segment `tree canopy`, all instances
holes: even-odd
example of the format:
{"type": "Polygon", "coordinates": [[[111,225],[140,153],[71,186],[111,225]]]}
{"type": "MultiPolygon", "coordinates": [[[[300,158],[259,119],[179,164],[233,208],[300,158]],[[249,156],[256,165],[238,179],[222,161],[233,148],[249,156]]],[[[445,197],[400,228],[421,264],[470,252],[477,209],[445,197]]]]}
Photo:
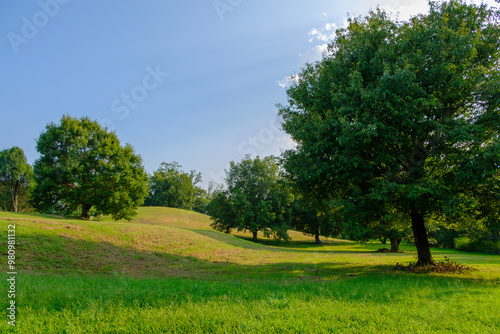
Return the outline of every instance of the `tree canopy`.
{"type": "Polygon", "coordinates": [[[288,239],[287,231],[290,227],[292,194],[283,181],[278,166],[272,157],[258,158],[252,159],[248,156],[239,163],[232,161],[229,168],[226,172],[226,181],[227,189],[217,193],[206,209],[214,222],[210,225],[216,230],[228,233],[233,229],[250,231],[253,235],[253,240],[257,241],[257,232],[262,230],[267,237],[271,236],[277,239],[288,239]]]}
{"type": "Polygon", "coordinates": [[[314,236],[316,244],[322,244],[319,236],[331,237],[337,235],[341,232],[339,227],[339,223],[334,214],[329,206],[302,195],[298,194],[292,204],[292,215],[291,226],[293,230],[301,232],[307,235],[314,236]]]}
{"type": "MultiPolygon", "coordinates": [[[[12,207],[12,212],[18,212],[18,199],[21,193],[26,193],[33,184],[33,171],[31,166],[27,163],[27,159],[23,150],[18,147],[14,147],[0,151],[0,186],[6,191],[10,192],[12,207]]],[[[1,195],[4,197],[5,193],[1,195]]]]}
{"type": "Polygon", "coordinates": [[[37,142],[36,149],[41,155],[34,165],[34,170],[36,182],[32,201],[34,206],[41,211],[52,209],[60,212],[75,211],[81,206],[81,218],[89,218],[92,207],[97,215],[102,214],[111,215],[115,219],[132,219],[138,206],[142,205],[147,192],[147,176],[142,165],[141,157],[135,153],[132,147],[128,144],[121,146],[116,134],[107,130],[97,122],[85,117],[79,119],[64,115],[59,124],[49,123],[41,134],[37,142]]]}
{"type": "Polygon", "coordinates": [[[182,166],[176,162],[167,163],[163,162],[158,170],[157,169],[149,179],[149,196],[145,201],[145,205],[156,206],[161,206],[192,210],[203,212],[208,201],[208,193],[196,185],[201,182],[201,173],[197,173],[194,169],[188,173],[181,170],[182,166]]]}
{"type": "Polygon", "coordinates": [[[298,144],[297,150],[287,150],[285,167],[295,182],[317,194],[328,193],[332,206],[339,208],[346,223],[366,225],[390,219],[392,208],[410,218],[420,265],[433,263],[424,221],[430,214],[438,214],[450,219],[459,216],[476,205],[475,190],[481,189],[491,197],[498,198],[498,178],[500,162],[500,76],[499,67],[500,43],[499,12],[484,5],[477,6],[454,0],[449,2],[430,2],[430,13],[415,16],[407,22],[394,22],[381,10],[372,11],[366,18],[350,18],[348,28],[337,30],[336,37],[321,61],[306,65],[297,76],[297,80],[287,91],[289,105],[280,107],[284,128],[298,144]]]}

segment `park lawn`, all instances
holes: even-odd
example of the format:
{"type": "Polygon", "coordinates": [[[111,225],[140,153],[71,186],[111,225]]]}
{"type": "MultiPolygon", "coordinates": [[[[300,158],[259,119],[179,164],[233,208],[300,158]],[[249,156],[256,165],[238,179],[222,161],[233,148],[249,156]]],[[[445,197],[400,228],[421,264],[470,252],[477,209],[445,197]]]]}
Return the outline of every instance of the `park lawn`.
{"type": "MultiPolygon", "coordinates": [[[[441,274],[413,274],[397,272],[393,268],[396,263],[407,264],[416,260],[415,247],[403,245],[404,253],[376,253],[381,244],[363,244],[340,240],[326,240],[323,246],[314,245],[313,238],[291,231],[292,241],[288,243],[261,239],[260,243],[250,242],[250,234],[239,233],[228,235],[211,230],[209,218],[205,215],[177,209],[146,207],[140,209],[136,220],[114,222],[107,218],[97,221],[86,221],[45,215],[0,213],[0,260],[2,281],[6,282],[7,271],[7,225],[16,224],[17,282],[16,286],[17,332],[26,333],[407,333],[500,333],[500,256],[466,253],[433,248],[434,257],[441,261],[445,256],[478,269],[463,275],[441,274]]],[[[2,305],[8,307],[7,286],[5,282],[0,298],[2,305]]],[[[0,323],[0,332],[12,331],[5,318],[0,323]]]]}

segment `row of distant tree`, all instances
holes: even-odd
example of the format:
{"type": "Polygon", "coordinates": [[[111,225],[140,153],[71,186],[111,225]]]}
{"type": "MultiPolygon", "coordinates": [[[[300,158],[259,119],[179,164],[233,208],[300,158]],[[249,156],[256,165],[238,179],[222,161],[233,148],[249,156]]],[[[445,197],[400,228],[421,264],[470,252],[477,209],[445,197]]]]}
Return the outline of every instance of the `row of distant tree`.
{"type": "Polygon", "coordinates": [[[225,186],[210,183],[207,190],[200,187],[201,174],[193,170],[185,172],[177,162],[164,163],[151,175],[146,175],[140,158],[129,145],[122,146],[114,133],[86,117],[80,119],[64,115],[59,124],[49,123],[37,141],[36,148],[40,155],[33,167],[29,165],[22,149],[14,147],[0,151],[0,191],[3,211],[35,211],[73,216],[78,215],[85,219],[102,215],[110,215],[115,219],[132,219],[139,205],[160,206],[192,210],[213,215],[215,228],[228,232],[234,229],[251,231],[256,239],[258,231],[263,231],[265,235],[281,239],[288,239],[287,231],[292,228],[314,235],[318,244],[320,235],[331,236],[334,230],[334,225],[326,212],[320,212],[319,206],[294,192],[284,178],[275,158],[271,157],[251,159],[247,157],[239,163],[231,162],[225,186]]]}
{"type": "MultiPolygon", "coordinates": [[[[253,159],[248,156],[239,162],[231,162],[226,174],[225,186],[217,188],[211,195],[211,200],[205,209],[212,219],[212,228],[228,234],[235,230],[251,232],[255,242],[259,231],[269,238],[288,240],[288,230],[299,231],[314,237],[317,244],[321,244],[321,237],[340,238],[364,242],[378,240],[383,244],[388,244],[391,252],[398,252],[400,243],[404,241],[412,245],[415,241],[411,225],[411,215],[387,203],[380,203],[380,208],[374,208],[369,212],[374,213],[378,210],[383,210],[384,216],[374,214],[371,218],[364,220],[346,217],[345,208],[339,206],[325,193],[315,193],[305,192],[301,186],[293,181],[295,175],[281,167],[287,162],[285,158],[266,157],[262,159],[258,157],[253,159]]],[[[429,245],[434,247],[455,248],[461,250],[493,253],[498,254],[499,223],[498,214],[493,205],[490,211],[480,213],[476,209],[463,212],[458,216],[435,213],[426,217],[427,234],[429,245]]]]}
{"type": "MultiPolygon", "coordinates": [[[[288,240],[287,230],[294,229],[314,236],[317,243],[321,243],[320,236],[338,236],[344,232],[326,203],[322,203],[303,195],[287,181],[277,159],[270,157],[252,159],[248,156],[240,162],[231,162],[225,185],[210,184],[207,190],[200,187],[201,173],[183,171],[182,166],[175,162],[164,163],[151,175],[146,175],[140,158],[129,145],[122,146],[114,133],[85,117],[79,119],[63,115],[60,124],[49,123],[38,139],[36,147],[41,156],[32,167],[28,163],[24,153],[18,146],[0,151],[0,178],[2,210],[15,212],[34,210],[71,216],[79,215],[86,219],[103,215],[111,215],[116,219],[132,219],[139,205],[172,207],[210,214],[214,221],[212,226],[217,230],[228,232],[234,229],[251,231],[256,241],[258,231],[262,231],[266,236],[288,240]]],[[[378,234],[393,240],[385,230],[378,234]]]]}
{"type": "MultiPolygon", "coordinates": [[[[309,197],[304,196],[288,182],[277,158],[269,157],[252,159],[248,156],[240,162],[231,162],[225,185],[209,184],[208,191],[198,186],[202,179],[201,174],[195,171],[185,172],[177,162],[163,163],[152,175],[146,176],[140,159],[127,144],[123,148],[114,134],[88,118],[77,119],[65,115],[59,125],[49,123],[37,142],[37,149],[41,155],[32,168],[27,162],[24,152],[18,146],[0,151],[0,185],[3,210],[17,212],[34,210],[71,216],[79,215],[86,219],[103,215],[111,215],[116,219],[132,219],[139,205],[179,208],[210,214],[213,219],[212,228],[229,233],[233,229],[250,231],[256,241],[258,231],[262,231],[266,237],[288,240],[288,230],[293,229],[314,236],[316,243],[321,243],[320,236],[340,236],[345,232],[326,203],[320,203],[309,197]]],[[[380,228],[365,239],[372,239],[376,236],[399,242],[402,236],[394,234],[394,230],[380,228]]]]}

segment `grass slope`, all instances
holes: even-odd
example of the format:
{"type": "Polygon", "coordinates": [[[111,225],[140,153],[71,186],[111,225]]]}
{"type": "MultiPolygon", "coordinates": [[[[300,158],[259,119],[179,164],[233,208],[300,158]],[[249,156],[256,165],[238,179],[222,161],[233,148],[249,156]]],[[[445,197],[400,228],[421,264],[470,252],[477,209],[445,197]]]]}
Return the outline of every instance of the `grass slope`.
{"type": "MultiPolygon", "coordinates": [[[[436,249],[432,250],[436,259],[448,258],[480,269],[466,275],[418,274],[397,273],[392,268],[397,263],[415,261],[416,253],[414,247],[404,245],[405,254],[375,253],[381,244],[361,244],[337,240],[326,240],[323,246],[316,246],[311,238],[292,231],[292,243],[264,240],[257,244],[250,241],[250,234],[228,235],[211,230],[209,218],[205,215],[177,209],[148,207],[140,209],[137,218],[130,222],[68,220],[44,215],[0,213],[0,262],[4,283],[7,271],[7,225],[16,224],[17,289],[16,300],[18,307],[17,332],[24,333],[326,333],[334,332],[345,333],[497,333],[500,327],[500,257],[436,249]]],[[[2,284],[0,297],[1,305],[7,307],[7,284],[2,284]]],[[[5,318],[0,324],[0,332],[12,331],[5,318]]]]}

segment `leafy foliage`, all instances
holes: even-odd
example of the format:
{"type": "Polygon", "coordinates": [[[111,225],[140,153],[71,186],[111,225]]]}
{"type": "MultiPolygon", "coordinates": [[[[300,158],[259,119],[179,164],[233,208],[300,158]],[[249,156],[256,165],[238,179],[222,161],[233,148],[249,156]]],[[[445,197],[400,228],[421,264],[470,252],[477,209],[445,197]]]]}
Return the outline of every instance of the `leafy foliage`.
{"type": "Polygon", "coordinates": [[[341,231],[338,221],[330,208],[326,205],[322,205],[309,198],[297,195],[292,205],[292,228],[296,231],[302,232],[306,235],[310,235],[315,237],[315,243],[321,244],[320,236],[331,237],[338,235],[341,231]]]}
{"type": "Polygon", "coordinates": [[[64,115],[59,125],[52,123],[48,124],[38,139],[36,147],[41,156],[34,164],[36,183],[33,195],[33,205],[41,211],[53,210],[65,213],[75,211],[81,205],[82,218],[89,218],[89,209],[94,208],[97,215],[103,214],[112,215],[114,219],[131,219],[135,214],[137,207],[141,205],[147,193],[147,179],[140,156],[135,154],[132,147],[128,144],[122,147],[115,133],[109,132],[98,123],[86,117],[79,119],[64,115]]]}
{"type": "Polygon", "coordinates": [[[468,252],[477,252],[491,254],[500,254],[500,245],[496,242],[490,240],[478,239],[472,240],[467,237],[461,237],[454,240],[456,250],[468,252]]]}
{"type": "Polygon", "coordinates": [[[367,17],[351,19],[347,28],[338,30],[336,39],[329,45],[329,53],[319,62],[306,65],[297,76],[297,81],[287,90],[289,106],[280,106],[284,129],[298,144],[297,150],[287,150],[285,167],[295,182],[317,194],[328,193],[333,207],[338,207],[345,223],[362,228],[385,220],[388,215],[387,205],[410,218],[420,266],[433,263],[424,222],[432,213],[453,219],[475,207],[474,190],[479,189],[498,197],[497,185],[500,162],[500,74],[499,70],[500,42],[499,11],[483,6],[468,5],[460,0],[447,2],[430,2],[430,13],[412,18],[409,22],[393,22],[379,9],[367,17]]]}
{"type": "Polygon", "coordinates": [[[267,237],[271,236],[277,239],[288,239],[287,231],[290,227],[292,195],[280,175],[278,166],[272,157],[258,158],[252,159],[248,156],[239,163],[230,162],[230,169],[226,173],[227,190],[221,191],[215,195],[213,200],[208,205],[207,210],[213,221],[211,226],[216,230],[228,233],[233,229],[242,230],[250,230],[253,234],[253,239],[257,241],[257,232],[262,230],[267,237]]]}
{"type": "Polygon", "coordinates": [[[32,167],[27,162],[27,160],[23,150],[18,147],[14,147],[0,151],[0,196],[4,203],[4,209],[19,212],[19,197],[22,197],[22,203],[25,204],[30,188],[33,184],[34,180],[32,167]],[[7,206],[8,197],[10,197],[10,202],[7,206]]]}
{"type": "Polygon", "coordinates": [[[193,170],[188,173],[181,170],[182,166],[176,162],[167,163],[163,162],[160,167],[149,179],[149,196],[145,201],[145,205],[170,207],[204,212],[205,207],[208,203],[208,193],[196,185],[201,182],[201,174],[193,170]]]}

